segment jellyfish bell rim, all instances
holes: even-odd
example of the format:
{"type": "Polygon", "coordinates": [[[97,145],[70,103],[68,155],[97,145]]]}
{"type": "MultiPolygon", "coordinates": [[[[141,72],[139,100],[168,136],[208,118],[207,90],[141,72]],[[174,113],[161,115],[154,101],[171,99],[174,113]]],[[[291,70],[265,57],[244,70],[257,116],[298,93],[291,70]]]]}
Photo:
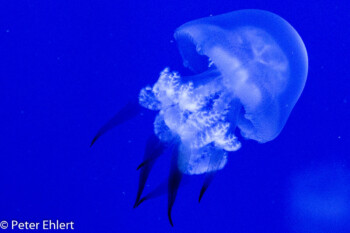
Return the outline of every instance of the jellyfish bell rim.
{"type": "Polygon", "coordinates": [[[240,128],[242,136],[248,139],[252,139],[262,143],[272,140],[277,137],[283,128],[293,108],[301,94],[305,85],[308,71],[308,60],[306,48],[301,38],[296,30],[288,22],[278,15],[268,11],[255,9],[248,9],[244,10],[240,10],[220,15],[197,19],[186,23],[177,28],[173,36],[177,42],[180,53],[184,62],[184,66],[196,73],[200,73],[208,69],[208,60],[213,62],[223,76],[226,70],[221,69],[220,65],[213,55],[213,43],[220,47],[223,40],[214,37],[220,37],[216,32],[237,30],[244,27],[258,28],[270,35],[287,58],[288,64],[288,85],[285,92],[280,94],[277,100],[270,104],[269,109],[250,110],[248,105],[242,102],[245,114],[240,117],[238,127],[240,128]],[[278,117],[278,124],[270,123],[277,120],[270,117],[267,112],[273,111],[278,117]],[[289,80],[292,76],[293,80],[289,80]]]}
{"type": "MultiPolygon", "coordinates": [[[[307,74],[308,62],[308,58],[306,48],[304,43],[300,36],[293,26],[290,23],[280,16],[272,12],[264,10],[258,9],[243,9],[239,10],[214,16],[199,18],[201,19],[196,19],[183,24],[176,29],[173,35],[178,44],[180,53],[183,59],[184,66],[190,69],[195,72],[200,72],[193,60],[186,59],[186,54],[184,50],[181,46],[182,41],[180,41],[184,36],[187,41],[192,43],[193,49],[195,49],[195,53],[190,55],[196,56],[195,59],[208,59],[203,57],[203,56],[207,57],[208,56],[200,45],[201,43],[198,39],[194,37],[191,31],[193,25],[208,25],[204,22],[211,19],[222,18],[234,14],[238,16],[236,17],[245,16],[244,20],[238,20],[234,23],[239,27],[246,23],[253,25],[254,23],[254,28],[258,26],[263,27],[265,31],[266,29],[263,22],[257,20],[253,20],[252,14],[261,18],[266,17],[270,17],[270,21],[275,19],[281,25],[276,25],[276,23],[272,23],[274,27],[278,26],[279,33],[285,33],[290,34],[290,38],[297,39],[292,43],[299,43],[298,48],[293,48],[293,56],[300,56],[301,61],[306,63],[306,72],[307,74]],[[287,25],[288,31],[284,30],[280,31],[284,26],[281,24],[287,25]]],[[[280,41],[278,44],[283,47],[290,47],[290,41],[286,42],[280,41]],[[284,43],[287,46],[283,46],[284,43]]]]}

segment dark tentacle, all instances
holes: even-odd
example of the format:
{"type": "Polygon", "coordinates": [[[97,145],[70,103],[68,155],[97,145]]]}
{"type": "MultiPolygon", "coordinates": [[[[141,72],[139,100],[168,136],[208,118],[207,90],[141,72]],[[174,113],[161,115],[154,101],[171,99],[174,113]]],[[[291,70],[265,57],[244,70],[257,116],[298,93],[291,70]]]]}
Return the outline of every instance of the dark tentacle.
{"type": "Polygon", "coordinates": [[[139,206],[142,203],[147,200],[155,198],[165,194],[167,194],[168,190],[168,182],[166,181],[164,181],[160,184],[153,190],[147,194],[142,198],[139,200],[135,207],[139,206]]]}
{"type": "Polygon", "coordinates": [[[204,182],[200,191],[199,198],[198,200],[200,204],[200,202],[204,194],[208,188],[212,181],[218,169],[224,158],[222,154],[218,153],[213,153],[210,158],[206,175],[205,174],[204,182]]]}
{"type": "MultiPolygon", "coordinates": [[[[164,195],[168,193],[168,181],[166,180],[161,183],[153,190],[140,199],[141,200],[137,203],[136,207],[138,206],[145,201],[148,200],[159,197],[160,196],[164,195]]],[[[181,180],[181,185],[184,185],[189,184],[190,178],[186,176],[183,176],[181,180]]]]}
{"type": "Polygon", "coordinates": [[[140,171],[139,181],[137,194],[136,199],[134,204],[134,208],[136,208],[140,203],[140,199],[151,170],[154,164],[156,159],[163,153],[165,147],[163,143],[159,141],[159,140],[153,133],[152,137],[151,135],[147,141],[147,142],[144,155],[144,160],[138,168],[140,171]]]}
{"type": "Polygon", "coordinates": [[[200,202],[205,192],[211,183],[216,173],[217,172],[210,172],[208,173],[207,173],[204,179],[204,182],[200,191],[199,200],[198,200],[200,204],[200,202]]]}
{"type": "Polygon", "coordinates": [[[146,147],[143,160],[138,166],[137,169],[138,170],[149,163],[153,162],[163,153],[165,148],[165,144],[160,141],[156,135],[152,134],[148,139],[146,146],[146,147]]]}
{"type": "Polygon", "coordinates": [[[104,125],[101,128],[93,139],[90,145],[90,147],[95,143],[97,139],[110,130],[119,125],[131,119],[140,113],[141,109],[141,107],[138,102],[139,101],[131,101],[126,105],[111,119],[104,125]]]}
{"type": "Polygon", "coordinates": [[[175,147],[173,152],[171,164],[169,180],[168,181],[168,216],[171,226],[173,226],[173,222],[171,216],[171,214],[172,208],[176,198],[178,189],[182,178],[182,173],[179,171],[177,163],[178,153],[178,149],[179,148],[175,147]]]}

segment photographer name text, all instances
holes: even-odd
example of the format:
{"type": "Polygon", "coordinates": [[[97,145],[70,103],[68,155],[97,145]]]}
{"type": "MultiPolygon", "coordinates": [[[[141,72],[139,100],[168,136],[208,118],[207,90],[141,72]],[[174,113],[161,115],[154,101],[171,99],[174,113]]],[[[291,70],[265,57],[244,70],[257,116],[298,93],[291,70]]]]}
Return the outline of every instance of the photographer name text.
{"type": "Polygon", "coordinates": [[[74,230],[74,223],[73,221],[67,222],[62,222],[58,220],[44,220],[40,222],[31,222],[25,221],[23,222],[15,220],[10,221],[12,222],[1,221],[1,229],[5,229],[20,230],[74,230]]]}

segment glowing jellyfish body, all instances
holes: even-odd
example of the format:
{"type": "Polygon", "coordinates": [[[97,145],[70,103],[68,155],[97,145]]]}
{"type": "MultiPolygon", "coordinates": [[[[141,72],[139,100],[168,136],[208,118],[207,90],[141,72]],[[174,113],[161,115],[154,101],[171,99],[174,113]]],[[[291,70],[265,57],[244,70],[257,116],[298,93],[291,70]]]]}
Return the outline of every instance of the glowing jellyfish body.
{"type": "Polygon", "coordinates": [[[200,19],[184,24],[176,30],[175,35],[185,66],[198,74],[194,76],[182,78],[175,72],[170,72],[168,68],[162,72],[158,80],[153,86],[142,89],[139,100],[141,105],[152,110],[160,110],[154,125],[156,135],[163,141],[171,140],[170,135],[179,137],[180,142],[178,163],[181,171],[187,174],[200,174],[223,168],[227,160],[227,152],[237,150],[242,146],[234,133],[237,126],[245,139],[252,139],[262,143],[272,140],[278,135],[284,126],[292,109],[299,97],[304,87],[307,75],[307,55],[305,47],[300,37],[290,24],[278,16],[269,12],[258,10],[243,10],[222,15],[200,19]],[[213,153],[216,161],[211,162],[213,153]]]}
{"type": "MultiPolygon", "coordinates": [[[[171,210],[183,174],[207,174],[200,195],[200,199],[208,186],[215,171],[222,169],[227,162],[228,152],[236,151],[242,146],[235,133],[237,127],[244,139],[251,139],[261,143],[273,140],[282,130],[305,85],[308,66],[306,49],[299,35],[291,25],[280,17],[270,12],[259,10],[243,10],[221,15],[194,20],[179,27],[174,34],[185,66],[196,74],[189,77],[182,77],[176,72],[171,72],[168,67],[162,71],[158,80],[154,85],[143,88],[139,96],[139,104],[147,109],[159,111],[154,123],[154,135],[148,140],[143,161],[138,168],[140,172],[139,187],[135,203],[135,207],[145,200],[158,195],[160,188],[141,198],[147,178],[156,158],[162,154],[166,146],[173,147],[173,159],[168,184],[168,214],[171,225],[171,210]]],[[[138,114],[138,108],[135,104],[127,106],[99,131],[92,143],[109,129],[138,114]]]]}

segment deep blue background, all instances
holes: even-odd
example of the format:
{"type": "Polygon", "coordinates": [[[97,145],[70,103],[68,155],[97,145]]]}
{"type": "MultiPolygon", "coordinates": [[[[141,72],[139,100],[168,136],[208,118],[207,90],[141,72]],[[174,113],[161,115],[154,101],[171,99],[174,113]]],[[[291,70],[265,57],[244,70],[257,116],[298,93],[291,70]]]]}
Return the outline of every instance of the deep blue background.
{"type": "MultiPolygon", "coordinates": [[[[77,232],[182,232],[241,232],[350,232],[350,151],[349,147],[350,91],[349,69],[350,65],[350,8],[347,1],[268,1],[191,0],[185,1],[144,0],[140,1],[41,1],[1,1],[0,16],[0,220],[40,221],[47,219],[74,221],[77,232]],[[108,133],[90,149],[89,144],[97,130],[127,102],[138,95],[140,88],[155,81],[164,67],[185,72],[175,43],[171,42],[174,29],[189,20],[246,8],[257,8],[271,11],[283,17],[294,26],[304,40],[309,56],[309,73],[306,86],[284,129],[277,139],[266,144],[244,141],[241,151],[230,154],[229,163],[217,176],[199,205],[197,200],[201,182],[201,177],[195,177],[190,184],[182,186],[173,210],[174,229],[168,224],[165,196],[146,202],[136,209],[132,209],[138,181],[138,173],[135,169],[141,160],[146,139],[151,133],[154,114],[144,115],[108,133]]],[[[146,191],[150,190],[168,174],[168,158],[163,158],[156,166],[146,191]]]]}

